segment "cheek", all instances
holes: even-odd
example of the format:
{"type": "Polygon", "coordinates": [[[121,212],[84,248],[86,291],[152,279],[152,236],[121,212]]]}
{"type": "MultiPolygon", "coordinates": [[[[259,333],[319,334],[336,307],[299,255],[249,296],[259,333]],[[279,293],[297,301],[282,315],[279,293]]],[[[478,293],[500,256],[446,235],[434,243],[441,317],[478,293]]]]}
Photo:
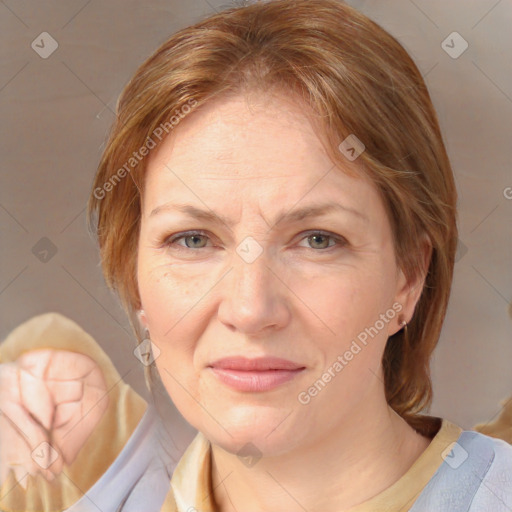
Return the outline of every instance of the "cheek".
{"type": "Polygon", "coordinates": [[[303,293],[308,293],[306,302],[320,319],[323,333],[313,336],[317,348],[322,354],[322,363],[318,370],[319,375],[329,371],[337,376],[318,402],[326,405],[337,397],[341,397],[348,407],[356,401],[378,374],[394,311],[390,312],[392,297],[392,284],[383,269],[378,266],[371,268],[347,269],[316,280],[317,286],[304,287],[303,293]],[[381,315],[388,313],[383,322],[381,315]]]}
{"type": "Polygon", "coordinates": [[[378,267],[369,268],[365,267],[345,267],[321,275],[317,275],[312,279],[296,280],[294,285],[290,287],[303,302],[320,321],[326,333],[346,341],[357,335],[360,331],[374,323],[390,306],[392,286],[386,272],[378,267]]]}
{"type": "Polygon", "coordinates": [[[194,363],[194,356],[197,342],[202,328],[200,298],[204,294],[192,281],[177,279],[175,273],[168,269],[157,269],[146,272],[141,268],[139,274],[139,287],[142,303],[148,322],[152,342],[158,347],[159,354],[155,362],[159,375],[170,398],[188,422],[195,426],[195,413],[200,396],[199,383],[199,373],[194,363]]]}
{"type": "Polygon", "coordinates": [[[160,265],[156,262],[142,260],[139,264],[138,271],[138,283],[142,306],[145,312],[151,330],[151,334],[165,340],[180,325],[186,324],[188,316],[195,313],[200,307],[200,302],[211,286],[205,273],[194,275],[188,271],[186,276],[177,266],[165,265],[160,265]]]}
{"type": "Polygon", "coordinates": [[[194,358],[198,342],[206,326],[209,316],[207,309],[208,305],[208,294],[215,282],[212,273],[199,272],[199,266],[192,273],[190,264],[185,275],[185,266],[163,264],[141,259],[138,269],[139,288],[142,306],[146,314],[152,342],[158,347],[160,354],[156,361],[157,368],[171,396],[180,393],[179,382],[192,392],[197,378],[197,371],[194,358]]]}
{"type": "Polygon", "coordinates": [[[200,375],[196,371],[193,365],[192,356],[181,350],[184,347],[174,346],[172,350],[163,350],[160,355],[155,361],[158,373],[166,391],[175,406],[187,422],[195,428],[200,430],[202,426],[201,408],[197,405],[205,401],[201,391],[200,380],[200,375]]]}
{"type": "Polygon", "coordinates": [[[158,347],[159,354],[155,362],[160,375],[168,392],[172,396],[175,382],[170,376],[174,376],[180,383],[184,377],[183,371],[186,367],[190,373],[194,348],[194,325],[190,323],[192,303],[190,287],[178,284],[170,278],[168,271],[153,271],[145,272],[142,267],[138,272],[141,303],[147,319],[151,341],[158,347]]]}

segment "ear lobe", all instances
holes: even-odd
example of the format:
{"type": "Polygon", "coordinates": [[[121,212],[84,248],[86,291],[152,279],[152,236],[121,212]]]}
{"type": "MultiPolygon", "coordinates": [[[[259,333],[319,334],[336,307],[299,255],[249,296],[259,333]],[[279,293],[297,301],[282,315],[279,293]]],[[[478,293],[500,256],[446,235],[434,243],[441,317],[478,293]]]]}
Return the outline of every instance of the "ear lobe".
{"type": "Polygon", "coordinates": [[[144,310],[142,309],[140,309],[137,314],[139,320],[143,327],[147,327],[147,318],[144,310]]]}

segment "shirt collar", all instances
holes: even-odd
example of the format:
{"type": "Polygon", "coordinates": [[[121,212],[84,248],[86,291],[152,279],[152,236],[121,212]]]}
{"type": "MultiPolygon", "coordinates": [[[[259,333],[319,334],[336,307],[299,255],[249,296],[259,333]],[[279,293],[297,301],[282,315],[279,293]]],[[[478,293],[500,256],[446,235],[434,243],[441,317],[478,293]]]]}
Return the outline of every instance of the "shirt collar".
{"type": "MultiPolygon", "coordinates": [[[[171,489],[168,494],[161,512],[190,512],[194,510],[204,512],[217,512],[215,507],[211,476],[212,457],[211,444],[200,431],[193,440],[183,455],[174,472],[171,481],[171,489]]],[[[354,508],[354,512],[373,510],[391,510],[399,502],[403,501],[403,497],[409,495],[414,500],[432,477],[442,462],[441,452],[451,443],[457,439],[462,431],[460,427],[446,420],[442,420],[441,428],[435,434],[430,445],[409,470],[397,482],[374,498],[354,508]],[[391,508],[386,508],[391,503],[391,508]]]]}
{"type": "Polygon", "coordinates": [[[216,512],[211,479],[211,444],[202,433],[198,433],[181,458],[173,474],[171,481],[171,489],[166,498],[162,512],[189,512],[194,509],[203,512],[216,512]]]}

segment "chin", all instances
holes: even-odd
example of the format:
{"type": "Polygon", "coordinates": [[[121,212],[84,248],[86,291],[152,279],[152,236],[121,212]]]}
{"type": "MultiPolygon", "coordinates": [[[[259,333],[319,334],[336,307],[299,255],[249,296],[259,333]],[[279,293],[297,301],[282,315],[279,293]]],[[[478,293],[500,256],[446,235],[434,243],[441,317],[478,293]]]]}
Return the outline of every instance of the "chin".
{"type": "Polygon", "coordinates": [[[300,442],[295,432],[292,436],[286,426],[291,426],[288,422],[294,415],[290,415],[286,420],[287,415],[281,410],[272,409],[265,411],[260,407],[251,407],[245,406],[236,408],[236,412],[232,411],[228,414],[224,413],[222,420],[214,424],[212,429],[206,430],[199,428],[212,443],[231,453],[245,455],[246,451],[250,456],[252,451],[256,454],[269,456],[278,455],[287,451],[300,442]]]}
{"type": "MultiPolygon", "coordinates": [[[[277,435],[267,437],[267,434],[248,429],[247,431],[241,432],[232,432],[232,438],[228,434],[224,432],[218,436],[206,436],[212,444],[220,447],[225,451],[238,456],[247,464],[246,457],[251,461],[255,461],[263,456],[270,457],[280,455],[292,449],[289,439],[285,439],[281,436],[277,435]]],[[[250,461],[247,465],[251,465],[250,461]]]]}

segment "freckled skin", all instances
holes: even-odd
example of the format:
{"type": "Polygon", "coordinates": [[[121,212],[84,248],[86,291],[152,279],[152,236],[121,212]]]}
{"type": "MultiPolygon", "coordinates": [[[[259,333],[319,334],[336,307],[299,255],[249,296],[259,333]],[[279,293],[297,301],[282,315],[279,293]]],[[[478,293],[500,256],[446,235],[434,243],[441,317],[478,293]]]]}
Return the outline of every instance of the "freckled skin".
{"type": "MultiPolygon", "coordinates": [[[[402,307],[401,314],[409,322],[423,284],[407,283],[395,260],[390,225],[376,188],[369,181],[349,176],[331,163],[307,118],[284,98],[253,98],[249,107],[244,98],[222,99],[190,114],[158,149],[148,164],[140,234],[137,275],[145,324],[162,353],[155,362],[168,393],[187,421],[213,442],[216,459],[228,468],[230,457],[249,441],[258,447],[264,457],[257,467],[265,468],[265,457],[272,457],[274,471],[278,463],[332,451],[334,446],[344,450],[349,444],[341,431],[362,436],[369,433],[360,425],[390,416],[384,396],[380,363],[387,338],[400,329],[397,314],[307,406],[298,402],[297,395],[311,386],[364,329],[372,325],[397,301],[402,307]],[[231,355],[284,357],[307,367],[294,379],[269,392],[245,393],[233,390],[217,380],[206,367],[214,360],[231,355]],[[367,215],[366,223],[350,213],[336,213],[294,224],[273,224],[277,213],[331,200],[367,215]],[[233,222],[232,229],[170,212],[150,216],[153,209],[165,203],[184,203],[224,215],[233,222]],[[249,235],[263,247],[263,254],[249,265],[236,253],[236,247],[249,235]],[[348,242],[322,251],[308,239],[311,230],[327,232],[348,242]],[[195,242],[201,249],[187,247],[185,238],[166,247],[163,242],[172,235],[194,230],[203,230],[208,236],[195,242]]],[[[404,438],[416,435],[401,419],[395,426],[404,438]]]]}

